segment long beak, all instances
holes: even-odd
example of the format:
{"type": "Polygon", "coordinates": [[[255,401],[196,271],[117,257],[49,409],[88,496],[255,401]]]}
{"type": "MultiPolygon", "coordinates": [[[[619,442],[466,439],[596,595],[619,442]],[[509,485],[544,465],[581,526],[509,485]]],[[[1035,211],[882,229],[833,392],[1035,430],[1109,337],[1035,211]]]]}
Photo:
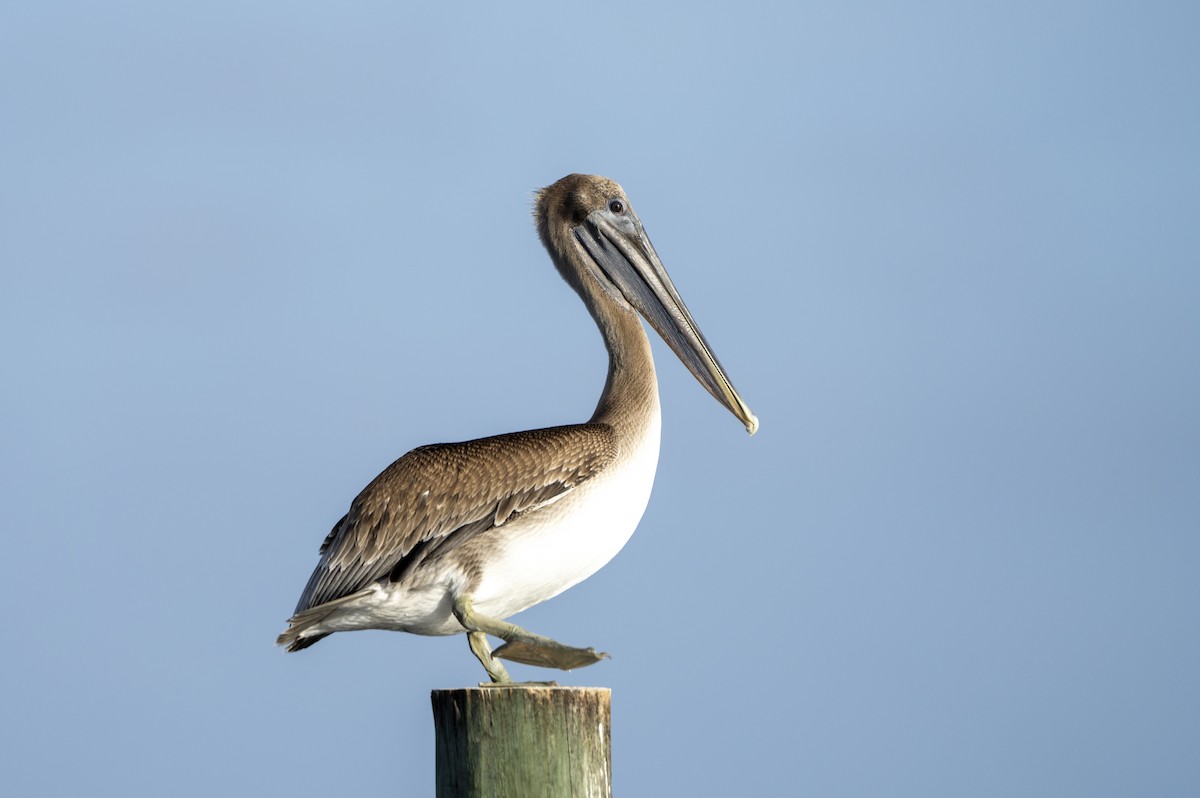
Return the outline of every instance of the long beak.
{"type": "Polygon", "coordinates": [[[595,211],[581,224],[573,228],[574,235],[597,265],[633,307],[648,321],[702,385],[743,423],[748,433],[754,434],[758,428],[758,421],[733,386],[673,284],[640,223],[630,209],[619,227],[606,211],[595,211]]]}

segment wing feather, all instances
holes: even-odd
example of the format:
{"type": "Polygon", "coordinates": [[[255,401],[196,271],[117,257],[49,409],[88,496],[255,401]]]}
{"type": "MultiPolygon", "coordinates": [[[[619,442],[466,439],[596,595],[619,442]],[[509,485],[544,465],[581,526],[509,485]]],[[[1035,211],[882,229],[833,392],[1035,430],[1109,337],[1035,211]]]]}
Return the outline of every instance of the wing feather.
{"type": "Polygon", "coordinates": [[[467,538],[504,524],[517,515],[530,512],[558,499],[605,468],[616,457],[616,438],[610,425],[590,423],[528,431],[463,442],[426,446],[413,450],[389,466],[354,499],[348,512],[323,541],[320,560],[301,597],[296,613],[357,592],[389,574],[396,580],[443,546],[456,546],[467,538]]]}

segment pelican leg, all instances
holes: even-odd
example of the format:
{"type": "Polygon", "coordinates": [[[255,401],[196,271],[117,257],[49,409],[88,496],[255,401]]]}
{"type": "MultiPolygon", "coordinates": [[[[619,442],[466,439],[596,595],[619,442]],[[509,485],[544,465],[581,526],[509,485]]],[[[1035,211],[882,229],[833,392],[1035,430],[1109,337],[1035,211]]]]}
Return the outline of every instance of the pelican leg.
{"type": "Polygon", "coordinates": [[[496,684],[510,684],[512,680],[501,662],[494,658],[485,633],[481,631],[470,631],[468,635],[469,646],[474,654],[479,660],[485,669],[492,682],[496,684]]]}
{"type": "Polygon", "coordinates": [[[494,680],[498,681],[477,648],[475,635],[491,635],[505,640],[505,644],[489,654],[489,659],[498,658],[535,666],[571,670],[593,664],[607,658],[608,654],[596,652],[594,648],[582,648],[570,647],[546,637],[537,635],[505,621],[478,614],[474,611],[471,596],[466,595],[455,598],[454,615],[468,631],[472,649],[494,680]]]}

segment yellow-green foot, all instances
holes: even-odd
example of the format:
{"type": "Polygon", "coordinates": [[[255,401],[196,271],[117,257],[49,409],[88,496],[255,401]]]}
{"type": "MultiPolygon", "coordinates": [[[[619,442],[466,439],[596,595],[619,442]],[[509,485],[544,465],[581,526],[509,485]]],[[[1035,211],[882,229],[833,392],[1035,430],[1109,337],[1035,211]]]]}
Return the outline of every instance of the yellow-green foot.
{"type": "Polygon", "coordinates": [[[478,684],[482,688],[513,688],[554,687],[558,686],[558,682],[554,681],[527,681],[525,682],[509,682],[505,683],[489,682],[478,684]]]}
{"type": "Polygon", "coordinates": [[[594,648],[576,648],[557,643],[550,644],[531,642],[519,639],[512,639],[493,651],[491,656],[528,665],[564,670],[568,671],[594,664],[608,658],[608,654],[596,652],[594,648]]]}
{"type": "Polygon", "coordinates": [[[504,685],[513,682],[498,659],[499,658],[534,666],[570,670],[587,666],[608,658],[608,654],[596,652],[594,648],[578,648],[567,646],[549,638],[531,633],[511,623],[475,613],[470,593],[455,598],[453,612],[460,623],[467,631],[471,650],[484,667],[493,683],[504,685]],[[506,643],[492,652],[486,635],[502,638],[506,643]]]}

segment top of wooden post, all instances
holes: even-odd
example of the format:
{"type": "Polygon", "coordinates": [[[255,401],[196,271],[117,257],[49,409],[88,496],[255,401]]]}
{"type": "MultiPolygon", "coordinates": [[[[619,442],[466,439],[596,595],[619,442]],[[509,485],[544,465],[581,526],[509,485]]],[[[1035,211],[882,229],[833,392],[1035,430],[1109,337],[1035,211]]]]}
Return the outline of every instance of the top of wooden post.
{"type": "Polygon", "coordinates": [[[434,690],[431,695],[434,715],[438,798],[566,798],[572,796],[611,798],[610,689],[545,685],[518,685],[434,690]]]}

